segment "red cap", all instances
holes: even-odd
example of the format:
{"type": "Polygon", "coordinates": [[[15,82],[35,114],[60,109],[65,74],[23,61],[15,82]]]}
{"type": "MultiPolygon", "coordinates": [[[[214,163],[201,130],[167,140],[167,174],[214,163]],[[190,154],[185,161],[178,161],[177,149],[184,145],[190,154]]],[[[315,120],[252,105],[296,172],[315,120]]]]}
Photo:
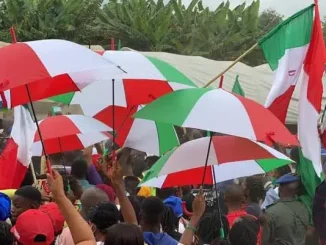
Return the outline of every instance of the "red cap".
{"type": "Polygon", "coordinates": [[[50,218],[47,214],[40,210],[31,209],[26,211],[20,215],[17,219],[16,226],[12,227],[11,231],[15,237],[18,242],[24,245],[50,245],[54,240],[54,230],[52,222],[50,218]],[[46,237],[46,241],[43,243],[33,241],[37,235],[43,235],[46,237]]]}
{"type": "Polygon", "coordinates": [[[53,202],[51,202],[47,204],[41,206],[39,210],[43,211],[45,213],[49,216],[52,221],[54,227],[55,233],[56,234],[60,234],[63,229],[65,219],[61,213],[61,212],[57,204],[53,202]]]}

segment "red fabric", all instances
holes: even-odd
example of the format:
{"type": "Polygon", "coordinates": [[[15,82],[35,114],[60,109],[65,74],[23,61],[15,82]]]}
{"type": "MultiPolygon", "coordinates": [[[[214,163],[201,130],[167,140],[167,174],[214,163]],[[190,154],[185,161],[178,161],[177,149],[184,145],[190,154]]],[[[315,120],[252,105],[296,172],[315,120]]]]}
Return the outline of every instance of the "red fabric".
{"type": "Polygon", "coordinates": [[[11,138],[9,139],[8,139],[7,143],[0,157],[0,190],[3,189],[15,189],[19,188],[26,174],[27,170],[28,169],[17,160],[17,156],[18,146],[12,138],[11,138]]]}
{"type": "Polygon", "coordinates": [[[306,58],[304,64],[304,71],[309,77],[307,95],[308,100],[314,107],[317,112],[320,112],[321,108],[321,104],[323,91],[323,87],[322,78],[325,71],[326,55],[326,50],[325,45],[319,12],[319,8],[316,0],[315,11],[315,15],[313,28],[312,35],[309,47],[306,58]]]}
{"type": "Polygon", "coordinates": [[[100,167],[99,162],[98,164],[98,160],[102,157],[101,156],[100,154],[93,154],[92,157],[92,162],[96,169],[99,169],[100,167]]]}
{"type": "Polygon", "coordinates": [[[47,244],[45,245],[51,244],[54,240],[54,228],[52,222],[50,218],[47,214],[40,210],[31,209],[26,211],[19,216],[17,220],[16,224],[11,230],[18,242],[28,245],[34,245],[47,244]],[[37,243],[33,241],[37,235],[43,235],[47,238],[45,243],[37,243]]]}
{"type": "Polygon", "coordinates": [[[51,202],[47,204],[41,206],[39,210],[43,211],[45,213],[49,216],[52,221],[54,227],[55,233],[55,234],[59,234],[63,230],[65,219],[61,213],[61,212],[57,204],[53,202],[51,202]]]}
{"type": "Polygon", "coordinates": [[[244,106],[249,116],[252,125],[255,132],[256,137],[258,141],[262,141],[268,144],[271,144],[275,142],[285,146],[293,145],[291,146],[299,145],[298,141],[285,126],[273,113],[261,105],[253,101],[237,95],[233,94],[244,106]],[[271,138],[273,142],[271,142],[271,138]]]}
{"type": "MultiPolygon", "coordinates": [[[[257,220],[257,218],[256,217],[249,214],[244,210],[239,210],[241,211],[237,211],[227,214],[227,216],[226,216],[228,220],[230,228],[231,229],[233,225],[236,220],[237,219],[244,216],[249,216],[257,220]]],[[[257,244],[255,245],[261,245],[262,239],[262,227],[260,227],[257,237],[257,244]]]]}
{"type": "Polygon", "coordinates": [[[286,117],[290,101],[295,88],[295,85],[293,85],[289,87],[287,91],[275,99],[271,105],[268,108],[281,122],[285,124],[286,117]]]}

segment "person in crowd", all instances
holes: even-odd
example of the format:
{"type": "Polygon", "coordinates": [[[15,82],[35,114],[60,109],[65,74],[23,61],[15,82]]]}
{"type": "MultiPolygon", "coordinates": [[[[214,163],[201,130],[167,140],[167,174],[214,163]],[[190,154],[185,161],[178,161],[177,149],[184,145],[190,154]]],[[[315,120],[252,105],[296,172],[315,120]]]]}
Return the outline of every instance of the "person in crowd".
{"type": "Polygon", "coordinates": [[[246,216],[239,217],[236,219],[230,231],[229,236],[229,240],[231,244],[232,245],[254,245],[259,244],[257,239],[259,231],[260,231],[260,225],[258,220],[253,216],[249,215],[244,215],[246,216]]]}
{"type": "MultiPolygon", "coordinates": [[[[82,216],[87,221],[91,210],[95,207],[100,203],[108,202],[109,198],[105,192],[98,188],[94,187],[90,187],[84,191],[81,197],[81,204],[82,208],[80,212],[82,216]]],[[[64,228],[60,236],[59,235],[56,241],[56,245],[74,245],[72,235],[69,226],[69,228],[64,228]]]]}
{"type": "Polygon", "coordinates": [[[164,210],[162,215],[161,222],[162,231],[165,232],[174,239],[178,241],[179,241],[181,237],[181,233],[178,232],[179,227],[179,219],[174,213],[171,207],[164,205],[164,210]]]}
{"type": "Polygon", "coordinates": [[[244,188],[246,200],[246,212],[254,216],[258,219],[260,218],[262,212],[261,207],[261,203],[265,198],[265,190],[263,184],[262,178],[257,176],[253,176],[251,177],[247,177],[244,182],[244,188]]]}
{"type": "Polygon", "coordinates": [[[73,161],[71,168],[71,174],[74,178],[78,180],[79,184],[82,186],[83,190],[85,190],[93,186],[93,185],[90,184],[86,178],[87,176],[88,169],[88,165],[86,161],[82,159],[77,159],[73,161]]]}
{"type": "MultiPolygon", "coordinates": [[[[192,212],[192,204],[195,197],[192,192],[191,193],[192,188],[189,184],[188,186],[185,186],[181,187],[182,191],[182,202],[183,200],[185,202],[185,206],[188,212],[192,212]]],[[[187,216],[186,218],[188,218],[187,216]]]]}
{"type": "Polygon", "coordinates": [[[286,174],[277,180],[276,183],[279,184],[279,193],[280,199],[273,204],[267,207],[266,212],[268,216],[268,227],[264,230],[264,234],[263,239],[264,243],[271,242],[276,239],[287,241],[290,245],[304,245],[305,243],[307,229],[309,225],[309,214],[308,210],[303,203],[296,199],[299,190],[300,184],[300,178],[292,174],[286,174]]]}
{"type": "Polygon", "coordinates": [[[279,198],[279,189],[277,185],[275,185],[275,180],[280,178],[281,177],[286,174],[291,173],[291,169],[289,165],[285,165],[272,171],[270,174],[272,178],[272,180],[265,183],[264,188],[266,193],[264,201],[261,207],[263,210],[267,208],[266,207],[276,202],[279,198]]]}
{"type": "Polygon", "coordinates": [[[229,224],[227,219],[225,215],[220,214],[218,211],[213,211],[215,212],[205,214],[200,221],[197,228],[197,236],[199,241],[199,245],[208,244],[217,244],[223,242],[225,243],[225,239],[221,237],[221,227],[223,230],[224,236],[228,238],[229,228],[229,224]]]}
{"type": "Polygon", "coordinates": [[[238,218],[249,214],[245,211],[245,196],[243,188],[239,185],[233,184],[226,189],[225,196],[225,202],[227,206],[228,211],[227,218],[231,229],[237,217],[238,218]]]}
{"type": "Polygon", "coordinates": [[[105,237],[107,234],[107,229],[116,224],[119,222],[119,218],[120,214],[115,204],[114,204],[110,202],[105,202],[100,204],[99,204],[91,211],[90,212],[89,217],[88,219],[91,225],[92,230],[98,245],[102,245],[104,243],[105,237]]]}
{"type": "Polygon", "coordinates": [[[132,196],[136,196],[140,189],[141,188],[137,187],[140,181],[136,176],[127,176],[124,178],[124,182],[126,190],[128,194],[128,195],[132,196]]]}
{"type": "Polygon", "coordinates": [[[39,190],[36,188],[32,186],[26,186],[19,188],[15,193],[12,200],[11,215],[11,220],[13,224],[14,224],[19,216],[24,212],[30,209],[38,209],[41,205],[42,200],[42,196],[39,190]]]}
{"type": "Polygon", "coordinates": [[[14,238],[11,232],[10,233],[11,227],[8,223],[4,221],[0,221],[0,244],[3,245],[13,245],[14,239],[14,238]]]}
{"type": "Polygon", "coordinates": [[[142,233],[139,227],[135,225],[131,224],[130,224],[120,223],[122,224],[117,224],[112,226],[107,230],[107,234],[106,239],[104,245],[144,245],[144,241],[142,233]]]}
{"type": "MultiPolygon", "coordinates": [[[[313,209],[312,207],[313,215],[313,219],[316,230],[319,237],[320,245],[326,245],[326,181],[324,180],[317,188],[315,194],[313,202],[313,209]]],[[[326,165],[324,162],[323,166],[323,170],[325,178],[326,178],[326,165]]]]}
{"type": "MultiPolygon", "coordinates": [[[[59,207],[61,212],[65,219],[69,227],[73,241],[72,245],[95,245],[96,243],[95,239],[92,232],[91,228],[75,208],[71,202],[66,196],[64,192],[63,183],[62,178],[58,172],[54,170],[52,175],[47,173],[47,179],[49,187],[55,200],[59,207]]],[[[108,197],[105,195],[106,199],[108,197]]],[[[30,245],[29,243],[25,245],[30,245]]]]}
{"type": "MultiPolygon", "coordinates": [[[[138,224],[140,220],[140,209],[141,203],[144,198],[145,197],[137,196],[128,196],[128,198],[134,210],[136,215],[137,220],[138,224]]],[[[122,214],[120,211],[120,221],[123,222],[124,222],[124,219],[122,214]]]]}
{"type": "Polygon", "coordinates": [[[42,205],[39,209],[40,210],[47,214],[50,218],[54,227],[55,236],[56,236],[60,235],[63,229],[65,220],[61,213],[61,212],[57,204],[53,202],[50,202],[50,203],[42,205]]]}
{"type": "Polygon", "coordinates": [[[0,221],[5,221],[10,217],[11,211],[11,200],[6,194],[2,193],[0,193],[0,221]]]}
{"type": "Polygon", "coordinates": [[[55,233],[54,228],[52,221],[48,215],[42,211],[38,209],[29,209],[20,215],[17,219],[15,226],[12,227],[11,231],[14,236],[15,240],[21,245],[37,245],[52,244],[55,238],[54,233],[55,233]]]}
{"type": "MultiPolygon", "coordinates": [[[[162,216],[164,212],[164,205],[162,201],[158,198],[154,197],[145,198],[141,205],[141,216],[140,223],[143,233],[144,239],[146,244],[151,245],[160,244],[171,245],[175,245],[179,244],[178,242],[166,233],[161,231],[161,224],[162,216]]],[[[186,244],[184,245],[192,244],[194,234],[196,230],[197,225],[201,217],[205,211],[205,202],[203,194],[199,193],[196,197],[193,203],[193,214],[189,223],[180,240],[180,244],[186,244]]]]}
{"type": "Polygon", "coordinates": [[[108,196],[111,203],[112,202],[114,203],[116,199],[116,195],[114,189],[112,187],[105,184],[100,184],[96,185],[96,188],[98,188],[105,192],[108,196]]]}

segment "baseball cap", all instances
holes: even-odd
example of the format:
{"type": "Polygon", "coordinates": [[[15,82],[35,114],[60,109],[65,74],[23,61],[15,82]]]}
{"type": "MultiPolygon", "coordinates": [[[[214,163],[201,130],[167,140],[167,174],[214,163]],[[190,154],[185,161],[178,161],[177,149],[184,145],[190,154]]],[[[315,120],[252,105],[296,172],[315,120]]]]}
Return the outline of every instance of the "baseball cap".
{"type": "Polygon", "coordinates": [[[61,213],[61,212],[57,204],[53,202],[50,202],[50,203],[43,205],[39,208],[39,209],[48,215],[52,221],[53,226],[54,228],[55,234],[59,234],[63,230],[65,219],[61,213]]]}
{"type": "Polygon", "coordinates": [[[277,184],[289,184],[300,180],[300,177],[291,173],[287,173],[289,174],[286,174],[282,176],[278,179],[276,181],[277,184]]]}
{"type": "Polygon", "coordinates": [[[47,214],[40,210],[31,209],[26,211],[19,216],[14,227],[12,227],[11,231],[18,242],[24,245],[50,245],[54,240],[54,228],[52,222],[50,218],[47,214]],[[44,236],[46,241],[36,241],[37,236],[44,236]]]}

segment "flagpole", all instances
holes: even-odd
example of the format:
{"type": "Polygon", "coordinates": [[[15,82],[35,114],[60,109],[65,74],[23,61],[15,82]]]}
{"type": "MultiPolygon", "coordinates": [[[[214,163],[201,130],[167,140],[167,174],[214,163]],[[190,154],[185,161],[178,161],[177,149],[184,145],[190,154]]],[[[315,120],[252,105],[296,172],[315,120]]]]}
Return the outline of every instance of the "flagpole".
{"type": "Polygon", "coordinates": [[[255,44],[244,53],[240,56],[230,65],[215,77],[208,82],[208,83],[203,86],[204,88],[209,86],[210,85],[218,79],[228,71],[237,63],[250,53],[258,46],[258,43],[255,44]]]}

